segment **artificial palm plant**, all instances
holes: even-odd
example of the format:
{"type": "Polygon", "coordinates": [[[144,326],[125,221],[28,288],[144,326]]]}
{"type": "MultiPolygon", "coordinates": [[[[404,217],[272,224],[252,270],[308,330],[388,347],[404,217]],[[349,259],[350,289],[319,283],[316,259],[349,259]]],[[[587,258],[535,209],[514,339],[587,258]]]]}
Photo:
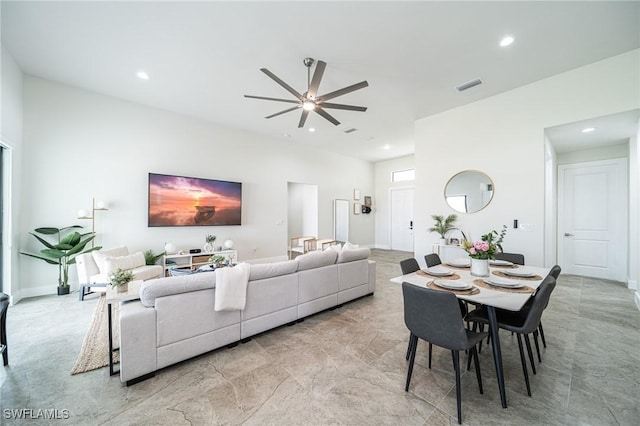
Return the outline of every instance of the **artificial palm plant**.
{"type": "Polygon", "coordinates": [[[30,232],[36,239],[47,248],[40,250],[40,254],[22,252],[20,253],[35,258],[43,260],[50,264],[58,265],[59,272],[58,285],[58,294],[68,294],[69,290],[68,278],[69,272],[69,265],[75,264],[75,257],[78,255],[101,249],[102,247],[92,247],[85,250],[86,245],[96,237],[93,232],[82,234],[76,231],[70,232],[78,228],[83,228],[79,225],[75,225],[62,228],[44,227],[35,229],[34,232],[44,235],[55,236],[56,242],[50,242],[36,234],[30,232]]]}
{"type": "Polygon", "coordinates": [[[452,214],[446,217],[439,215],[432,215],[432,217],[435,221],[435,225],[427,230],[430,232],[435,232],[439,234],[443,240],[446,238],[446,234],[450,231],[456,229],[455,224],[458,215],[452,214]]]}

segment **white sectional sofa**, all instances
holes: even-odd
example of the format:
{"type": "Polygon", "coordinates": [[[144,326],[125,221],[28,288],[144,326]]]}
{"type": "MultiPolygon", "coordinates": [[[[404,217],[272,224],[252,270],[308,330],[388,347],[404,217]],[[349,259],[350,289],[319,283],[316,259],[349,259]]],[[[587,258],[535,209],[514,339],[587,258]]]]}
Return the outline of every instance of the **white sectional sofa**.
{"type": "Polygon", "coordinates": [[[370,252],[368,248],[344,249],[339,254],[334,250],[308,253],[288,261],[251,265],[244,310],[214,311],[216,273],[205,272],[189,275],[162,278],[146,281],[141,287],[139,300],[122,303],[120,311],[120,380],[129,385],[152,376],[157,370],[221,347],[233,344],[270,329],[302,319],[310,315],[374,293],[376,276],[375,262],[368,260],[370,252]]]}

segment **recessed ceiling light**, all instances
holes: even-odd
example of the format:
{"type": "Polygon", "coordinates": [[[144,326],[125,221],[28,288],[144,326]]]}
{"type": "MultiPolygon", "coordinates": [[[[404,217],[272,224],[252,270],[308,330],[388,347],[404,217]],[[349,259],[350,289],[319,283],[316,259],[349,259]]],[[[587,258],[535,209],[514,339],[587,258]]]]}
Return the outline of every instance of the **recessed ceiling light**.
{"type": "Polygon", "coordinates": [[[388,150],[392,147],[388,144],[387,144],[383,146],[383,147],[384,150],[388,150]]]}
{"type": "Polygon", "coordinates": [[[289,138],[292,136],[288,133],[284,133],[284,137],[289,138]]]}
{"type": "Polygon", "coordinates": [[[505,36],[505,37],[501,39],[500,44],[501,47],[506,47],[510,45],[515,41],[514,37],[510,36],[505,36]]]}
{"type": "Polygon", "coordinates": [[[589,127],[587,128],[582,129],[581,133],[589,133],[594,131],[596,129],[592,127],[589,127]]]}
{"type": "Polygon", "coordinates": [[[149,75],[145,72],[144,71],[140,71],[136,73],[137,77],[143,80],[147,80],[149,79],[149,75]]]}
{"type": "Polygon", "coordinates": [[[309,132],[315,132],[315,128],[309,128],[309,132]]]}

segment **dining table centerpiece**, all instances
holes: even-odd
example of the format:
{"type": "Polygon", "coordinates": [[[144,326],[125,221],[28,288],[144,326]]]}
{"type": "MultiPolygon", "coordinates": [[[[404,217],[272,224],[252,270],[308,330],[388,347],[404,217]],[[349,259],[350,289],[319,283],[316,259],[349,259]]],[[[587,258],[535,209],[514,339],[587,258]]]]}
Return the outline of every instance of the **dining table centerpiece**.
{"type": "Polygon", "coordinates": [[[481,236],[481,240],[474,242],[465,239],[462,243],[462,247],[468,254],[471,260],[471,264],[470,271],[471,275],[483,277],[489,276],[489,260],[495,259],[495,253],[502,250],[502,243],[507,230],[506,224],[499,234],[495,229],[487,234],[481,236]]]}

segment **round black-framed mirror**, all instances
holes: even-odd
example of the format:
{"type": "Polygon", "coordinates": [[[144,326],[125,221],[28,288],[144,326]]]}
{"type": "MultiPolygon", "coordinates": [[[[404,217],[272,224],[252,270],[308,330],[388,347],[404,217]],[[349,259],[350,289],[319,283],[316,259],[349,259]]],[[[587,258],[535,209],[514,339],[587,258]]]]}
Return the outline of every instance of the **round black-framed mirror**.
{"type": "Polygon", "coordinates": [[[489,176],[483,172],[476,170],[464,170],[451,177],[445,186],[444,195],[447,204],[454,210],[461,213],[474,213],[479,211],[486,207],[492,200],[494,192],[494,186],[493,182],[489,176]]]}

